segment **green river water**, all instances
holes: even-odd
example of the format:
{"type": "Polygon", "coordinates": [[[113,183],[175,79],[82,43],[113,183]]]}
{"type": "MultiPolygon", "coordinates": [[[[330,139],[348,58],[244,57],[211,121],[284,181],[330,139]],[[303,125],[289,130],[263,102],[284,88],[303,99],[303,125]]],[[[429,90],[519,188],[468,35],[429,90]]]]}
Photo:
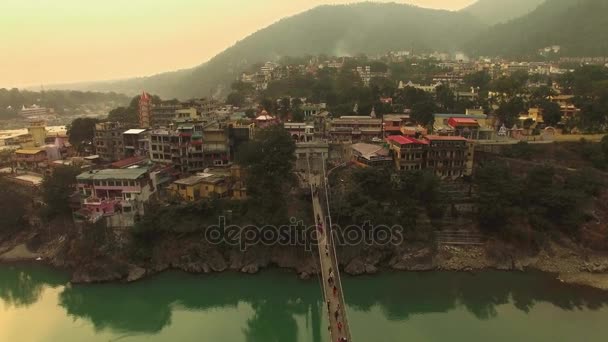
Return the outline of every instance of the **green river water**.
{"type": "MultiPolygon", "coordinates": [[[[210,275],[192,275],[176,272],[168,272],[133,284],[68,285],[66,275],[37,265],[0,265],[0,341],[201,341],[224,342],[294,342],[298,341],[329,342],[318,280],[301,281],[292,273],[269,271],[253,276],[229,273],[210,275]]],[[[343,279],[353,340],[359,342],[421,341],[552,341],[608,341],[608,293],[595,290],[564,285],[543,274],[486,272],[475,274],[432,272],[428,273],[387,273],[378,275],[343,279]]]]}

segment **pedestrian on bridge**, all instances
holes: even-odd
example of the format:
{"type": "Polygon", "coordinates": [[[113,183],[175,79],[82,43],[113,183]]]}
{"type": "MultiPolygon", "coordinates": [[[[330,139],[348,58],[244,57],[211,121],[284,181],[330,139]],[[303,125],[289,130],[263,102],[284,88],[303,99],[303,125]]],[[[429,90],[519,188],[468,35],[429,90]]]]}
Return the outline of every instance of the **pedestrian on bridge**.
{"type": "Polygon", "coordinates": [[[341,332],[342,330],[342,324],[343,323],[339,322],[337,324],[338,331],[341,332]]]}
{"type": "Polygon", "coordinates": [[[337,296],[337,292],[338,292],[337,288],[334,284],[333,289],[333,294],[335,298],[337,296]]]}

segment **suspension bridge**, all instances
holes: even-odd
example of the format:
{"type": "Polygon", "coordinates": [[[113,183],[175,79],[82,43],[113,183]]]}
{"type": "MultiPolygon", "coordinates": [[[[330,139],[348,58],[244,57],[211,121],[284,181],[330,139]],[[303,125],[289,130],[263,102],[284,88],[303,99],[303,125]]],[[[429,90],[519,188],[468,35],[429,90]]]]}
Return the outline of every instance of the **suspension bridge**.
{"type": "Polygon", "coordinates": [[[336,248],[332,231],[332,224],[330,212],[327,178],[327,174],[325,168],[325,158],[322,156],[312,158],[321,158],[321,171],[312,172],[310,165],[310,155],[307,156],[308,171],[307,175],[311,193],[314,216],[315,221],[317,225],[318,241],[317,246],[318,256],[320,263],[320,279],[329,325],[330,341],[352,341],[347,316],[344,298],[344,294],[340,276],[339,266],[337,258],[336,248]],[[324,201],[326,210],[322,207],[324,201]]]}

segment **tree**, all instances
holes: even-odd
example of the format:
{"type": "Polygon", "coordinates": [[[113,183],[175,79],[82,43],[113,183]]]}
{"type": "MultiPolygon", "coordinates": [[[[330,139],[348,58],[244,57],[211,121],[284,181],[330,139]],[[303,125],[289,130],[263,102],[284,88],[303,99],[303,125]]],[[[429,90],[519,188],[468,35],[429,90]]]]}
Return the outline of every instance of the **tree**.
{"type": "Polygon", "coordinates": [[[419,124],[423,126],[430,126],[433,121],[433,114],[436,110],[436,104],[431,100],[426,100],[426,101],[415,103],[412,108],[412,119],[416,121],[419,124]]]}
{"type": "Polygon", "coordinates": [[[16,190],[14,184],[10,184],[7,180],[0,178],[0,206],[3,210],[0,210],[0,236],[13,233],[25,227],[28,223],[27,218],[26,219],[28,201],[27,197],[20,192],[16,190]]]}
{"type": "Polygon", "coordinates": [[[481,226],[485,230],[497,232],[507,224],[515,206],[517,197],[520,192],[518,186],[518,182],[514,182],[512,175],[507,165],[502,163],[490,162],[477,169],[475,179],[478,189],[477,205],[478,207],[478,219],[481,226]]]}
{"type": "Polygon", "coordinates": [[[118,107],[111,110],[108,115],[108,120],[110,121],[117,122],[125,124],[138,124],[139,120],[137,111],[131,108],[127,107],[118,107]]]}
{"type": "Polygon", "coordinates": [[[52,174],[45,176],[41,185],[42,195],[44,201],[46,205],[46,211],[45,213],[48,218],[70,214],[71,210],[69,203],[69,199],[75,190],[76,180],[76,176],[81,172],[78,168],[70,166],[61,166],[56,168],[55,168],[52,174]]]}
{"type": "Polygon", "coordinates": [[[485,71],[480,71],[475,73],[464,76],[464,83],[469,87],[482,91],[487,90],[488,86],[491,82],[491,78],[489,74],[485,71]]]}
{"type": "Polygon", "coordinates": [[[80,152],[84,145],[92,143],[94,136],[95,128],[95,124],[99,122],[99,120],[95,118],[75,118],[72,122],[67,129],[67,134],[69,138],[69,142],[80,152]]]}
{"type": "Polygon", "coordinates": [[[289,186],[293,180],[292,170],[295,159],[295,143],[289,133],[281,125],[275,125],[260,130],[256,134],[255,139],[243,145],[237,156],[238,163],[243,166],[246,172],[246,180],[249,202],[256,207],[257,223],[281,224],[285,222],[287,212],[286,197],[289,190],[289,186]]]}
{"type": "Polygon", "coordinates": [[[551,126],[555,126],[561,121],[562,117],[561,109],[559,104],[546,100],[539,106],[542,110],[543,120],[546,125],[551,126]]]}
{"type": "Polygon", "coordinates": [[[243,104],[245,100],[245,98],[243,94],[239,92],[232,92],[227,96],[226,103],[237,107],[241,107],[243,104]]]}
{"type": "Polygon", "coordinates": [[[515,124],[520,113],[524,112],[525,106],[522,98],[516,96],[507,100],[503,100],[499,106],[496,112],[499,119],[501,123],[509,127],[513,126],[515,124]]]}
{"type": "Polygon", "coordinates": [[[448,113],[453,111],[455,102],[454,95],[453,91],[448,87],[444,85],[439,85],[435,90],[435,94],[437,101],[439,105],[443,111],[448,113]]]}

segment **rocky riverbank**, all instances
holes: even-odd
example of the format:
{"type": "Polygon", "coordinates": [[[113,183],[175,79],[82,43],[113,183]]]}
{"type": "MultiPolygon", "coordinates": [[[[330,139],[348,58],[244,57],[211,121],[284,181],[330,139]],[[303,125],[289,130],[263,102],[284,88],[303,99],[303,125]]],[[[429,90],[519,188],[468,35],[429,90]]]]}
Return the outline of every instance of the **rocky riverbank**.
{"type": "MultiPolygon", "coordinates": [[[[294,270],[302,280],[309,278],[318,272],[315,251],[311,252],[299,247],[278,247],[256,246],[243,252],[233,249],[223,249],[217,246],[194,242],[186,238],[166,239],[156,246],[153,257],[145,262],[131,260],[127,254],[118,251],[113,254],[99,255],[84,261],[65,253],[71,242],[64,237],[42,245],[32,251],[25,243],[17,241],[6,242],[0,246],[0,262],[6,262],[34,260],[72,271],[72,283],[87,283],[117,281],[131,282],[170,269],[177,269],[192,273],[209,273],[230,270],[250,274],[256,273],[262,269],[276,267],[294,270]]],[[[387,248],[367,247],[340,249],[338,253],[344,273],[354,276],[392,270],[397,271],[432,271],[436,270],[469,272],[490,269],[509,271],[536,270],[551,273],[564,282],[608,290],[608,255],[581,248],[572,243],[564,244],[550,243],[539,252],[531,254],[507,248],[497,255],[495,246],[490,244],[475,246],[438,246],[421,243],[387,248]]]]}

